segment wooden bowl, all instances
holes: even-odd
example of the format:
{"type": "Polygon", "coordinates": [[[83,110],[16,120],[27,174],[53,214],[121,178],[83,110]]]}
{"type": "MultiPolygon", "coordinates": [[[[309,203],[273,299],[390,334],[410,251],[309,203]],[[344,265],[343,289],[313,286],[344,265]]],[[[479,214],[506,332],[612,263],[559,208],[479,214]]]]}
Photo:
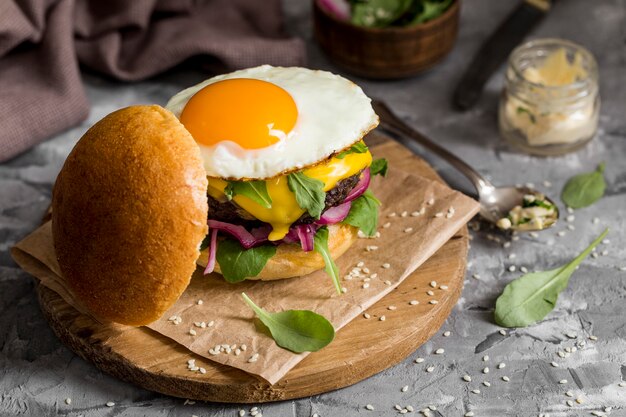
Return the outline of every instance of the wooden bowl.
{"type": "Polygon", "coordinates": [[[457,37],[460,5],[460,0],[454,1],[445,13],[437,18],[422,24],[407,27],[369,28],[354,25],[335,17],[313,0],[314,31],[316,39],[332,61],[350,73],[368,78],[381,79],[392,79],[412,76],[432,67],[443,59],[451,50],[457,37]]]}

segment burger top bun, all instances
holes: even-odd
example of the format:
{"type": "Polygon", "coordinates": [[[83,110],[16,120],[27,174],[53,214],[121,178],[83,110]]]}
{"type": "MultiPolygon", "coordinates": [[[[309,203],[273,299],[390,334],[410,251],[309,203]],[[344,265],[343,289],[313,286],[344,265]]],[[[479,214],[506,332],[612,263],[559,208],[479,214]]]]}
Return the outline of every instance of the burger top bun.
{"type": "Polygon", "coordinates": [[[61,270],[78,301],[97,319],[137,326],[147,324],[159,318],[178,298],[186,288],[195,269],[201,243],[207,232],[207,179],[198,147],[192,137],[172,113],[159,106],[129,106],[106,116],[85,133],[69,155],[57,179],[52,195],[52,226],[54,245],[61,270]]]}

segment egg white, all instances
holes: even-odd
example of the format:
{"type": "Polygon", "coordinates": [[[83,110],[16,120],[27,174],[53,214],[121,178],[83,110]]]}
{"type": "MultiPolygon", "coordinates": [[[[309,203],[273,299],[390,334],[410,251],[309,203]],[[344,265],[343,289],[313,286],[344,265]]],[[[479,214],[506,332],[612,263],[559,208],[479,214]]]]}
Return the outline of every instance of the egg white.
{"type": "Polygon", "coordinates": [[[207,175],[217,177],[233,179],[259,179],[270,178],[286,172],[298,170],[323,160],[338,151],[345,149],[361,139],[369,131],[378,125],[378,117],[372,109],[371,101],[357,85],[342,77],[325,71],[313,70],[297,67],[275,67],[264,65],[214,77],[178,93],[169,100],[166,107],[179,118],[186,104],[193,95],[207,85],[226,79],[241,78],[251,78],[270,82],[286,90],[292,97],[298,109],[298,118],[293,129],[277,143],[261,149],[246,149],[231,141],[223,141],[213,146],[206,146],[199,144],[207,175]]]}

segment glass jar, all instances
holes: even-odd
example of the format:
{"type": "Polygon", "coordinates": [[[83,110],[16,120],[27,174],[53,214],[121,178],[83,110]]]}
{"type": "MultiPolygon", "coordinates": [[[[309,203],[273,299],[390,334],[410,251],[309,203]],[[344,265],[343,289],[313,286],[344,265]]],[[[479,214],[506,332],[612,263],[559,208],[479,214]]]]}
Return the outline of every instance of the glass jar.
{"type": "Polygon", "coordinates": [[[541,39],[528,42],[515,49],[510,55],[506,72],[506,79],[499,106],[499,125],[501,134],[506,141],[515,147],[530,154],[543,155],[557,155],[579,149],[593,139],[597,130],[600,101],[598,89],[598,74],[596,61],[591,53],[580,45],[561,39],[541,39]]]}

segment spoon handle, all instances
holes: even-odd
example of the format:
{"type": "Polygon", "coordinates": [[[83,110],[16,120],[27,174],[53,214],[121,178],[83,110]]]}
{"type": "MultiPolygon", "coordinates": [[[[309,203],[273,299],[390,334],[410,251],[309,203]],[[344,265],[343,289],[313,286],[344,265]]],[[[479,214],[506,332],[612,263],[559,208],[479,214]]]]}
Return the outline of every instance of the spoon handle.
{"type": "Polygon", "coordinates": [[[473,168],[453,154],[424,136],[409,126],[393,113],[390,109],[384,102],[377,100],[373,100],[372,105],[380,119],[380,123],[382,128],[396,134],[407,136],[419,143],[451,164],[470,180],[477,190],[479,195],[494,189],[493,185],[473,168]]]}

